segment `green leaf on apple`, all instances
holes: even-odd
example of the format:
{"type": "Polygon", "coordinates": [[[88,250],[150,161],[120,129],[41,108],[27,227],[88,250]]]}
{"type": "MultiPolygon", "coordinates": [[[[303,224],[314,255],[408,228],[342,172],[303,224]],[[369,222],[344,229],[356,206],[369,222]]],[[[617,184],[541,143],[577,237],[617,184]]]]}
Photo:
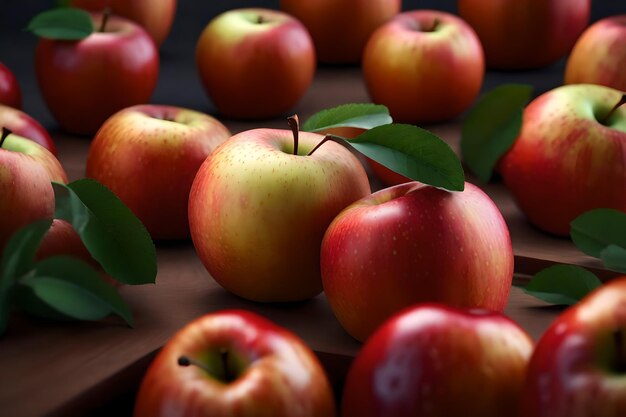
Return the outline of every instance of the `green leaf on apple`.
{"type": "Polygon", "coordinates": [[[0,334],[2,334],[6,328],[11,305],[11,294],[17,279],[28,272],[34,260],[35,254],[40,243],[44,236],[51,226],[52,220],[45,219],[37,221],[22,228],[12,235],[5,247],[0,264],[0,334]]]}
{"type": "Polygon", "coordinates": [[[522,125],[523,108],[531,99],[533,90],[531,85],[507,84],[495,88],[483,96],[469,112],[462,126],[461,141],[461,151],[462,159],[470,170],[480,179],[485,182],[489,181],[500,158],[510,149],[518,135],[522,125]]]}
{"type": "Polygon", "coordinates": [[[592,273],[580,267],[571,265],[555,265],[541,271],[535,275],[527,285],[523,288],[524,292],[535,297],[552,304],[563,305],[569,306],[575,304],[590,292],[596,288],[602,285],[601,281],[592,273]]]}
{"type": "Polygon", "coordinates": [[[382,105],[377,105],[369,103],[355,103],[351,104],[346,104],[323,110],[313,115],[302,125],[301,130],[312,132],[317,132],[333,128],[346,127],[369,129],[379,126],[392,123],[392,119],[387,108],[382,105]]]}
{"type": "Polygon", "coordinates": [[[607,268],[621,273],[626,273],[626,249],[620,246],[615,245],[611,244],[604,248],[601,253],[600,257],[607,268]]]}
{"type": "MultiPolygon", "coordinates": [[[[123,318],[129,326],[133,326],[132,315],[129,308],[114,287],[104,282],[93,268],[83,261],[75,258],[64,256],[55,256],[36,263],[33,274],[29,274],[19,279],[19,285],[28,287],[39,300],[63,316],[81,320],[99,320],[113,313],[123,318]]],[[[34,309],[22,304],[21,307],[32,313],[42,312],[36,305],[34,309]]]]}
{"type": "Polygon", "coordinates": [[[416,126],[403,124],[389,124],[376,127],[366,131],[353,139],[347,139],[348,143],[361,153],[398,173],[417,181],[437,187],[453,191],[462,191],[464,187],[464,173],[460,161],[448,144],[432,133],[416,126]]]}
{"type": "Polygon", "coordinates": [[[570,235],[575,245],[586,254],[598,258],[602,258],[602,253],[607,246],[614,245],[626,249],[626,213],[618,210],[601,208],[589,211],[579,216],[570,223],[570,235]]]}
{"type": "Polygon", "coordinates": [[[157,272],[156,249],[149,234],[139,219],[106,187],[92,179],[82,179],[66,185],[53,182],[56,200],[55,217],[67,220],[73,225],[91,254],[102,266],[107,273],[119,281],[128,284],[142,284],[155,282],[157,272]]]}
{"type": "Polygon", "coordinates": [[[78,40],[83,39],[92,34],[94,30],[92,19],[89,13],[81,9],[68,7],[57,8],[43,12],[35,16],[27,25],[26,30],[31,32],[40,37],[59,40],[78,40]]]}

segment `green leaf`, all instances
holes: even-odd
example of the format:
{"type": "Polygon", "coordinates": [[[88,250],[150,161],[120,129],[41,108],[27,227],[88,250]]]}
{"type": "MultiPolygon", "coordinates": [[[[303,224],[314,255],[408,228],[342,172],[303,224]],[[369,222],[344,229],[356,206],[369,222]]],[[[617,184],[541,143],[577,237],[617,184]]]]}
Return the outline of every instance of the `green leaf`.
{"type": "Polygon", "coordinates": [[[600,256],[604,264],[604,266],[611,270],[623,273],[626,273],[626,249],[622,247],[615,245],[609,245],[603,249],[600,256]]]}
{"type": "Polygon", "coordinates": [[[25,275],[32,267],[35,255],[41,241],[51,225],[52,220],[50,219],[36,221],[22,228],[12,235],[5,247],[0,264],[0,335],[5,332],[12,301],[12,295],[16,280],[21,276],[25,275]]]}
{"type": "Polygon", "coordinates": [[[412,125],[400,124],[390,124],[373,128],[352,139],[348,139],[349,144],[361,153],[398,173],[417,181],[427,184],[453,191],[462,191],[464,187],[464,173],[460,161],[449,145],[431,132],[412,125]]]}
{"type": "MultiPolygon", "coordinates": [[[[33,274],[28,275],[19,280],[19,284],[29,287],[37,298],[63,315],[80,320],[99,320],[113,313],[121,317],[132,327],[133,323],[132,315],[129,308],[113,287],[102,280],[96,271],[83,261],[75,258],[64,256],[56,256],[44,260],[36,264],[33,274]]],[[[31,310],[28,305],[21,305],[26,311],[41,311],[36,308],[31,310]]]]}
{"type": "Polygon", "coordinates": [[[612,209],[595,209],[582,214],[571,222],[570,235],[575,245],[586,254],[597,258],[601,258],[602,251],[609,245],[615,245],[626,249],[626,213],[612,209]]]}
{"type": "Polygon", "coordinates": [[[369,129],[386,124],[390,124],[392,120],[388,110],[385,106],[368,103],[362,103],[358,104],[345,104],[332,108],[323,110],[313,115],[302,125],[301,130],[312,132],[316,132],[332,128],[343,127],[352,127],[356,128],[369,129]]]}
{"type": "Polygon", "coordinates": [[[594,289],[602,285],[601,281],[592,273],[582,268],[571,265],[555,265],[541,271],[534,276],[530,282],[523,288],[524,292],[549,303],[560,305],[572,305],[576,303],[594,289]]]}
{"type": "Polygon", "coordinates": [[[482,181],[488,182],[499,159],[510,149],[518,135],[522,124],[523,109],[532,96],[532,87],[528,85],[508,84],[497,87],[484,95],[470,111],[462,127],[461,142],[461,152],[463,160],[470,170],[482,181]]]}
{"type": "Polygon", "coordinates": [[[67,7],[62,7],[43,12],[34,17],[25,29],[40,37],[59,40],[78,40],[83,39],[90,35],[94,30],[92,20],[90,14],[82,9],[67,7]]]}
{"type": "Polygon", "coordinates": [[[155,282],[157,272],[156,249],[149,234],[139,219],[106,187],[92,179],[82,179],[66,185],[55,183],[53,185],[57,199],[56,216],[70,222],[78,232],[88,250],[108,274],[121,282],[129,284],[142,284],[155,282]]]}

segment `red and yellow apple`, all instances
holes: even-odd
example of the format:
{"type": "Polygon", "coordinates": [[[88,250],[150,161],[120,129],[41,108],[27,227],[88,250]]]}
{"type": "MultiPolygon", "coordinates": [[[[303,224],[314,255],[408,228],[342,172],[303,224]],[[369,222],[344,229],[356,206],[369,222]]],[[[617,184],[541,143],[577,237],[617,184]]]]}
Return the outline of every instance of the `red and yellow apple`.
{"type": "Polygon", "coordinates": [[[212,151],[231,136],[229,130],[218,120],[204,113],[178,107],[159,105],[138,105],[121,110],[109,118],[98,131],[91,144],[86,161],[86,176],[95,179],[110,189],[140,219],[154,239],[180,239],[189,237],[187,210],[190,189],[198,169],[212,151]]]}
{"type": "Polygon", "coordinates": [[[387,321],[368,340],[352,364],[346,379],[341,407],[343,416],[376,417],[455,417],[459,416],[478,417],[499,417],[516,415],[527,366],[533,347],[533,341],[519,325],[500,314],[481,310],[463,310],[436,304],[422,304],[403,311],[387,321]]]}
{"type": "Polygon", "coordinates": [[[301,339],[289,331],[256,314],[241,310],[228,310],[208,314],[191,322],[173,336],[153,361],[143,379],[135,402],[134,417],[175,416],[198,417],[225,417],[230,416],[249,417],[265,415],[275,417],[335,417],[335,405],[329,382],[321,365],[312,351],[301,339]]]}
{"type": "Polygon", "coordinates": [[[491,199],[476,186],[466,182],[464,192],[450,192],[415,182],[410,182],[381,190],[350,205],[335,218],[324,235],[321,250],[321,269],[324,292],[335,315],[346,331],[356,339],[364,341],[387,319],[402,309],[419,302],[439,302],[458,307],[472,307],[503,311],[508,299],[513,273],[513,254],[508,228],[500,212],[491,199]]]}
{"type": "Polygon", "coordinates": [[[342,64],[360,64],[365,45],[373,32],[380,26],[400,12],[402,4],[401,0],[344,0],[340,1],[332,0],[280,0],[280,9],[298,19],[306,26],[312,37],[318,58],[321,63],[342,64]]]}
{"type": "Polygon", "coordinates": [[[0,103],[17,109],[20,109],[22,105],[22,96],[20,87],[17,79],[11,70],[7,66],[0,62],[0,103]]]}
{"type": "Polygon", "coordinates": [[[198,39],[196,50],[196,59],[199,76],[206,92],[221,115],[231,118],[244,119],[264,119],[279,116],[293,108],[304,94],[312,82],[316,66],[314,46],[307,30],[298,20],[280,11],[256,8],[231,10],[217,16],[210,21],[198,39]]]}
{"type": "Polygon", "coordinates": [[[362,64],[363,74],[367,89],[373,102],[387,106],[395,122],[418,123],[440,122],[452,119],[468,108],[480,92],[485,72],[483,53],[480,41],[470,26],[456,16],[441,11],[422,10],[400,13],[373,33],[365,47],[362,64]]]}
{"type": "Polygon", "coordinates": [[[36,48],[35,63],[37,77],[42,94],[52,114],[63,129],[71,133],[84,134],[93,134],[107,118],[117,111],[129,106],[148,102],[156,85],[159,67],[159,58],[157,48],[148,34],[137,24],[129,20],[114,16],[108,18],[105,29],[101,31],[102,15],[93,15],[94,28],[100,28],[87,37],[79,41],[56,40],[41,38],[36,48]]]}
{"type": "Polygon", "coordinates": [[[294,136],[289,130],[256,129],[238,133],[213,152],[200,168],[192,186],[189,202],[189,220],[193,242],[200,258],[213,278],[226,289],[246,299],[267,302],[296,301],[311,298],[322,291],[319,257],[321,241],[326,229],[335,216],[346,206],[371,192],[366,172],[357,158],[347,148],[328,140],[311,155],[307,155],[323,138],[320,134],[300,132],[298,149],[294,152],[294,136]]]}
{"type": "Polygon", "coordinates": [[[566,84],[578,84],[585,83],[598,84],[624,91],[626,91],[626,41],[626,14],[604,18],[598,21],[586,29],[576,42],[567,60],[564,78],[566,84]]]}
{"type": "Polygon", "coordinates": [[[0,127],[4,127],[10,130],[15,134],[34,141],[49,150],[52,154],[56,156],[57,152],[55,144],[53,140],[45,128],[36,120],[24,112],[16,108],[0,104],[0,127]]]}
{"type": "Polygon", "coordinates": [[[500,159],[499,168],[503,179],[521,209],[534,225],[547,232],[565,236],[569,235],[570,222],[585,212],[597,208],[612,208],[626,212],[626,112],[626,108],[617,108],[609,118],[610,110],[621,101],[623,92],[603,86],[582,84],[562,86],[549,91],[536,98],[524,110],[521,130],[511,149],[500,159]]]}
{"type": "Polygon", "coordinates": [[[457,0],[458,14],[471,25],[477,33],[484,48],[487,66],[491,68],[504,69],[525,69],[538,68],[553,63],[567,54],[588,24],[590,15],[591,0],[457,0]]]}

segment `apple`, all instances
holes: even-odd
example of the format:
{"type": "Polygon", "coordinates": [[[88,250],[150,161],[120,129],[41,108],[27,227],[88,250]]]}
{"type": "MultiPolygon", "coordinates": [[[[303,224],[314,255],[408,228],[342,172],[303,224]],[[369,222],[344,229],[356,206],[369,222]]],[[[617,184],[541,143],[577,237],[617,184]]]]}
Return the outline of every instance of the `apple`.
{"type": "Polygon", "coordinates": [[[626,108],[616,108],[609,117],[611,110],[622,98],[623,92],[603,86],[582,84],[562,86],[549,91],[534,99],[524,110],[521,130],[513,146],[501,159],[499,163],[502,178],[521,209],[535,226],[550,233],[567,236],[570,229],[570,222],[584,212],[597,208],[612,208],[626,212],[626,112],[626,108]]]}
{"type": "Polygon", "coordinates": [[[11,134],[4,128],[0,141],[0,197],[0,250],[0,254],[11,236],[19,229],[34,221],[52,217],[54,213],[55,199],[51,181],[67,183],[67,176],[63,168],[55,156],[46,149],[33,141],[11,134]]]}
{"type": "Polygon", "coordinates": [[[440,122],[452,119],[468,108],[479,94],[485,73],[483,53],[480,41],[470,26],[458,17],[445,12],[429,10],[421,10],[400,13],[373,33],[365,47],[362,64],[363,74],[367,89],[373,102],[387,106],[394,121],[409,123],[427,123],[440,122]]]}
{"type": "Polygon", "coordinates": [[[171,338],[153,361],[143,379],[135,402],[134,417],[162,416],[213,417],[239,416],[308,417],[335,417],[335,406],[333,396],[326,374],[313,352],[298,336],[254,313],[241,310],[223,310],[202,316],[188,324],[171,338]]]}
{"type": "Polygon", "coordinates": [[[86,176],[95,179],[110,189],[140,219],[154,239],[176,239],[189,238],[187,208],[190,189],[197,171],[209,154],[220,144],[231,136],[230,132],[221,122],[206,114],[184,108],[160,105],[138,105],[121,110],[106,120],[93,139],[87,156],[86,176]]]}
{"type": "Polygon", "coordinates": [[[86,38],[79,41],[40,39],[36,48],[35,63],[37,77],[42,94],[52,114],[63,129],[74,134],[93,134],[107,118],[117,111],[132,105],[145,103],[149,100],[157,82],[159,66],[158,50],[150,37],[137,23],[113,15],[104,20],[102,15],[93,14],[94,27],[100,28],[86,38]]]}
{"type": "Polygon", "coordinates": [[[57,156],[57,151],[55,143],[45,128],[36,120],[24,112],[16,108],[0,104],[0,127],[4,127],[10,130],[15,134],[34,141],[49,150],[53,155],[57,156]]]}
{"type": "Polygon", "coordinates": [[[593,417],[614,417],[626,415],[626,386],[625,382],[626,356],[626,276],[614,279],[595,290],[555,319],[539,340],[530,360],[522,397],[520,417],[593,417]]]}
{"type": "Polygon", "coordinates": [[[524,380],[527,365],[533,349],[533,341],[519,325],[500,314],[483,310],[463,310],[436,304],[421,304],[401,312],[384,323],[368,340],[350,367],[345,383],[342,404],[342,415],[365,417],[442,417],[453,416],[498,417],[515,415],[524,380]]]}
{"type": "Polygon", "coordinates": [[[334,0],[280,0],[280,8],[285,12],[294,16],[304,24],[311,34],[319,61],[323,63],[340,64],[360,64],[364,47],[373,31],[400,12],[402,4],[401,0],[345,0],[338,2],[334,0]]]}
{"type": "Polygon", "coordinates": [[[160,0],[156,1],[152,0],[70,0],[69,4],[74,7],[78,7],[95,12],[101,12],[108,7],[114,14],[127,18],[139,24],[147,31],[158,47],[163,43],[170,31],[174,19],[176,7],[176,0],[160,0]]]}
{"type": "Polygon", "coordinates": [[[3,104],[18,109],[20,109],[22,105],[22,96],[20,87],[17,79],[11,70],[6,66],[0,62],[0,105],[3,104]]]}
{"type": "Polygon", "coordinates": [[[220,146],[201,166],[192,186],[189,202],[189,218],[192,240],[199,256],[213,278],[226,289],[246,299],[267,302],[282,302],[304,300],[317,295],[322,289],[320,274],[319,253],[324,232],[333,219],[344,207],[370,193],[370,187],[366,173],[358,158],[343,146],[328,140],[311,155],[306,155],[325,138],[316,133],[300,132],[296,152],[294,133],[287,130],[269,129],[255,129],[239,133],[220,146]]]}
{"type": "Polygon", "coordinates": [[[316,66],[314,46],[307,30],[298,20],[280,11],[257,8],[231,10],[217,16],[210,21],[199,37],[196,49],[196,58],[198,73],[206,92],[220,113],[225,117],[241,119],[266,119],[281,115],[293,108],[304,94],[312,82],[316,66]]]}
{"type": "Polygon", "coordinates": [[[601,19],[585,30],[575,44],[567,61],[564,78],[566,84],[576,84],[587,83],[605,85],[622,91],[626,91],[626,48],[626,14],[601,19]]]}
{"type": "Polygon", "coordinates": [[[543,67],[556,61],[567,54],[588,24],[590,15],[591,0],[457,0],[458,14],[471,25],[477,33],[484,48],[487,67],[499,69],[529,69],[543,67]]]}
{"type": "Polygon", "coordinates": [[[477,307],[501,312],[506,305],[512,282],[514,258],[508,228],[499,210],[490,198],[476,186],[466,182],[464,192],[450,192],[415,182],[409,182],[378,191],[348,206],[331,223],[324,236],[321,248],[321,271],[324,292],[335,315],[346,331],[359,341],[364,341],[374,330],[395,313],[417,302],[439,302],[458,307],[477,307]]]}

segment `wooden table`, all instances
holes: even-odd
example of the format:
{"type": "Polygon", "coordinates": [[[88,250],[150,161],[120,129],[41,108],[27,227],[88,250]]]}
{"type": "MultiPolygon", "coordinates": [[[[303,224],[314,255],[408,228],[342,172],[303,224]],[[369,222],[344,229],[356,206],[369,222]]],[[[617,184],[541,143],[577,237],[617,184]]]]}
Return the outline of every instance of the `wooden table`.
{"type": "MultiPolygon", "coordinates": [[[[205,313],[227,308],[242,308],[258,312],[297,333],[319,354],[335,382],[339,384],[352,358],[361,345],[346,334],[335,319],[323,294],[307,302],[284,305],[268,305],[249,302],[227,293],[213,281],[200,262],[190,242],[158,244],[159,271],[156,285],[121,288],[121,294],[132,308],[136,323],[136,329],[130,329],[116,319],[100,323],[49,323],[14,314],[10,321],[8,330],[0,342],[0,416],[73,415],[92,414],[96,407],[116,401],[122,396],[123,412],[129,415],[133,392],[151,358],[176,330],[192,319],[205,313]]],[[[600,263],[578,251],[569,240],[547,236],[530,226],[512,201],[502,183],[483,185],[504,214],[510,228],[514,247],[516,279],[522,280],[545,266],[556,263],[566,263],[586,266],[606,278],[613,275],[602,269],[600,263]]],[[[313,85],[296,110],[302,120],[320,109],[344,103],[368,101],[359,70],[355,68],[320,68],[313,85]]],[[[544,304],[513,288],[505,313],[525,327],[536,340],[561,310],[544,304]]],[[[84,176],[84,163],[89,140],[56,133],[55,137],[62,162],[72,180],[84,176]]],[[[442,137],[458,150],[459,120],[448,124],[427,127],[442,137]]],[[[233,132],[263,126],[286,128],[286,123],[282,118],[260,123],[225,122],[233,132]]],[[[380,187],[379,181],[371,177],[374,188],[380,187]]]]}

